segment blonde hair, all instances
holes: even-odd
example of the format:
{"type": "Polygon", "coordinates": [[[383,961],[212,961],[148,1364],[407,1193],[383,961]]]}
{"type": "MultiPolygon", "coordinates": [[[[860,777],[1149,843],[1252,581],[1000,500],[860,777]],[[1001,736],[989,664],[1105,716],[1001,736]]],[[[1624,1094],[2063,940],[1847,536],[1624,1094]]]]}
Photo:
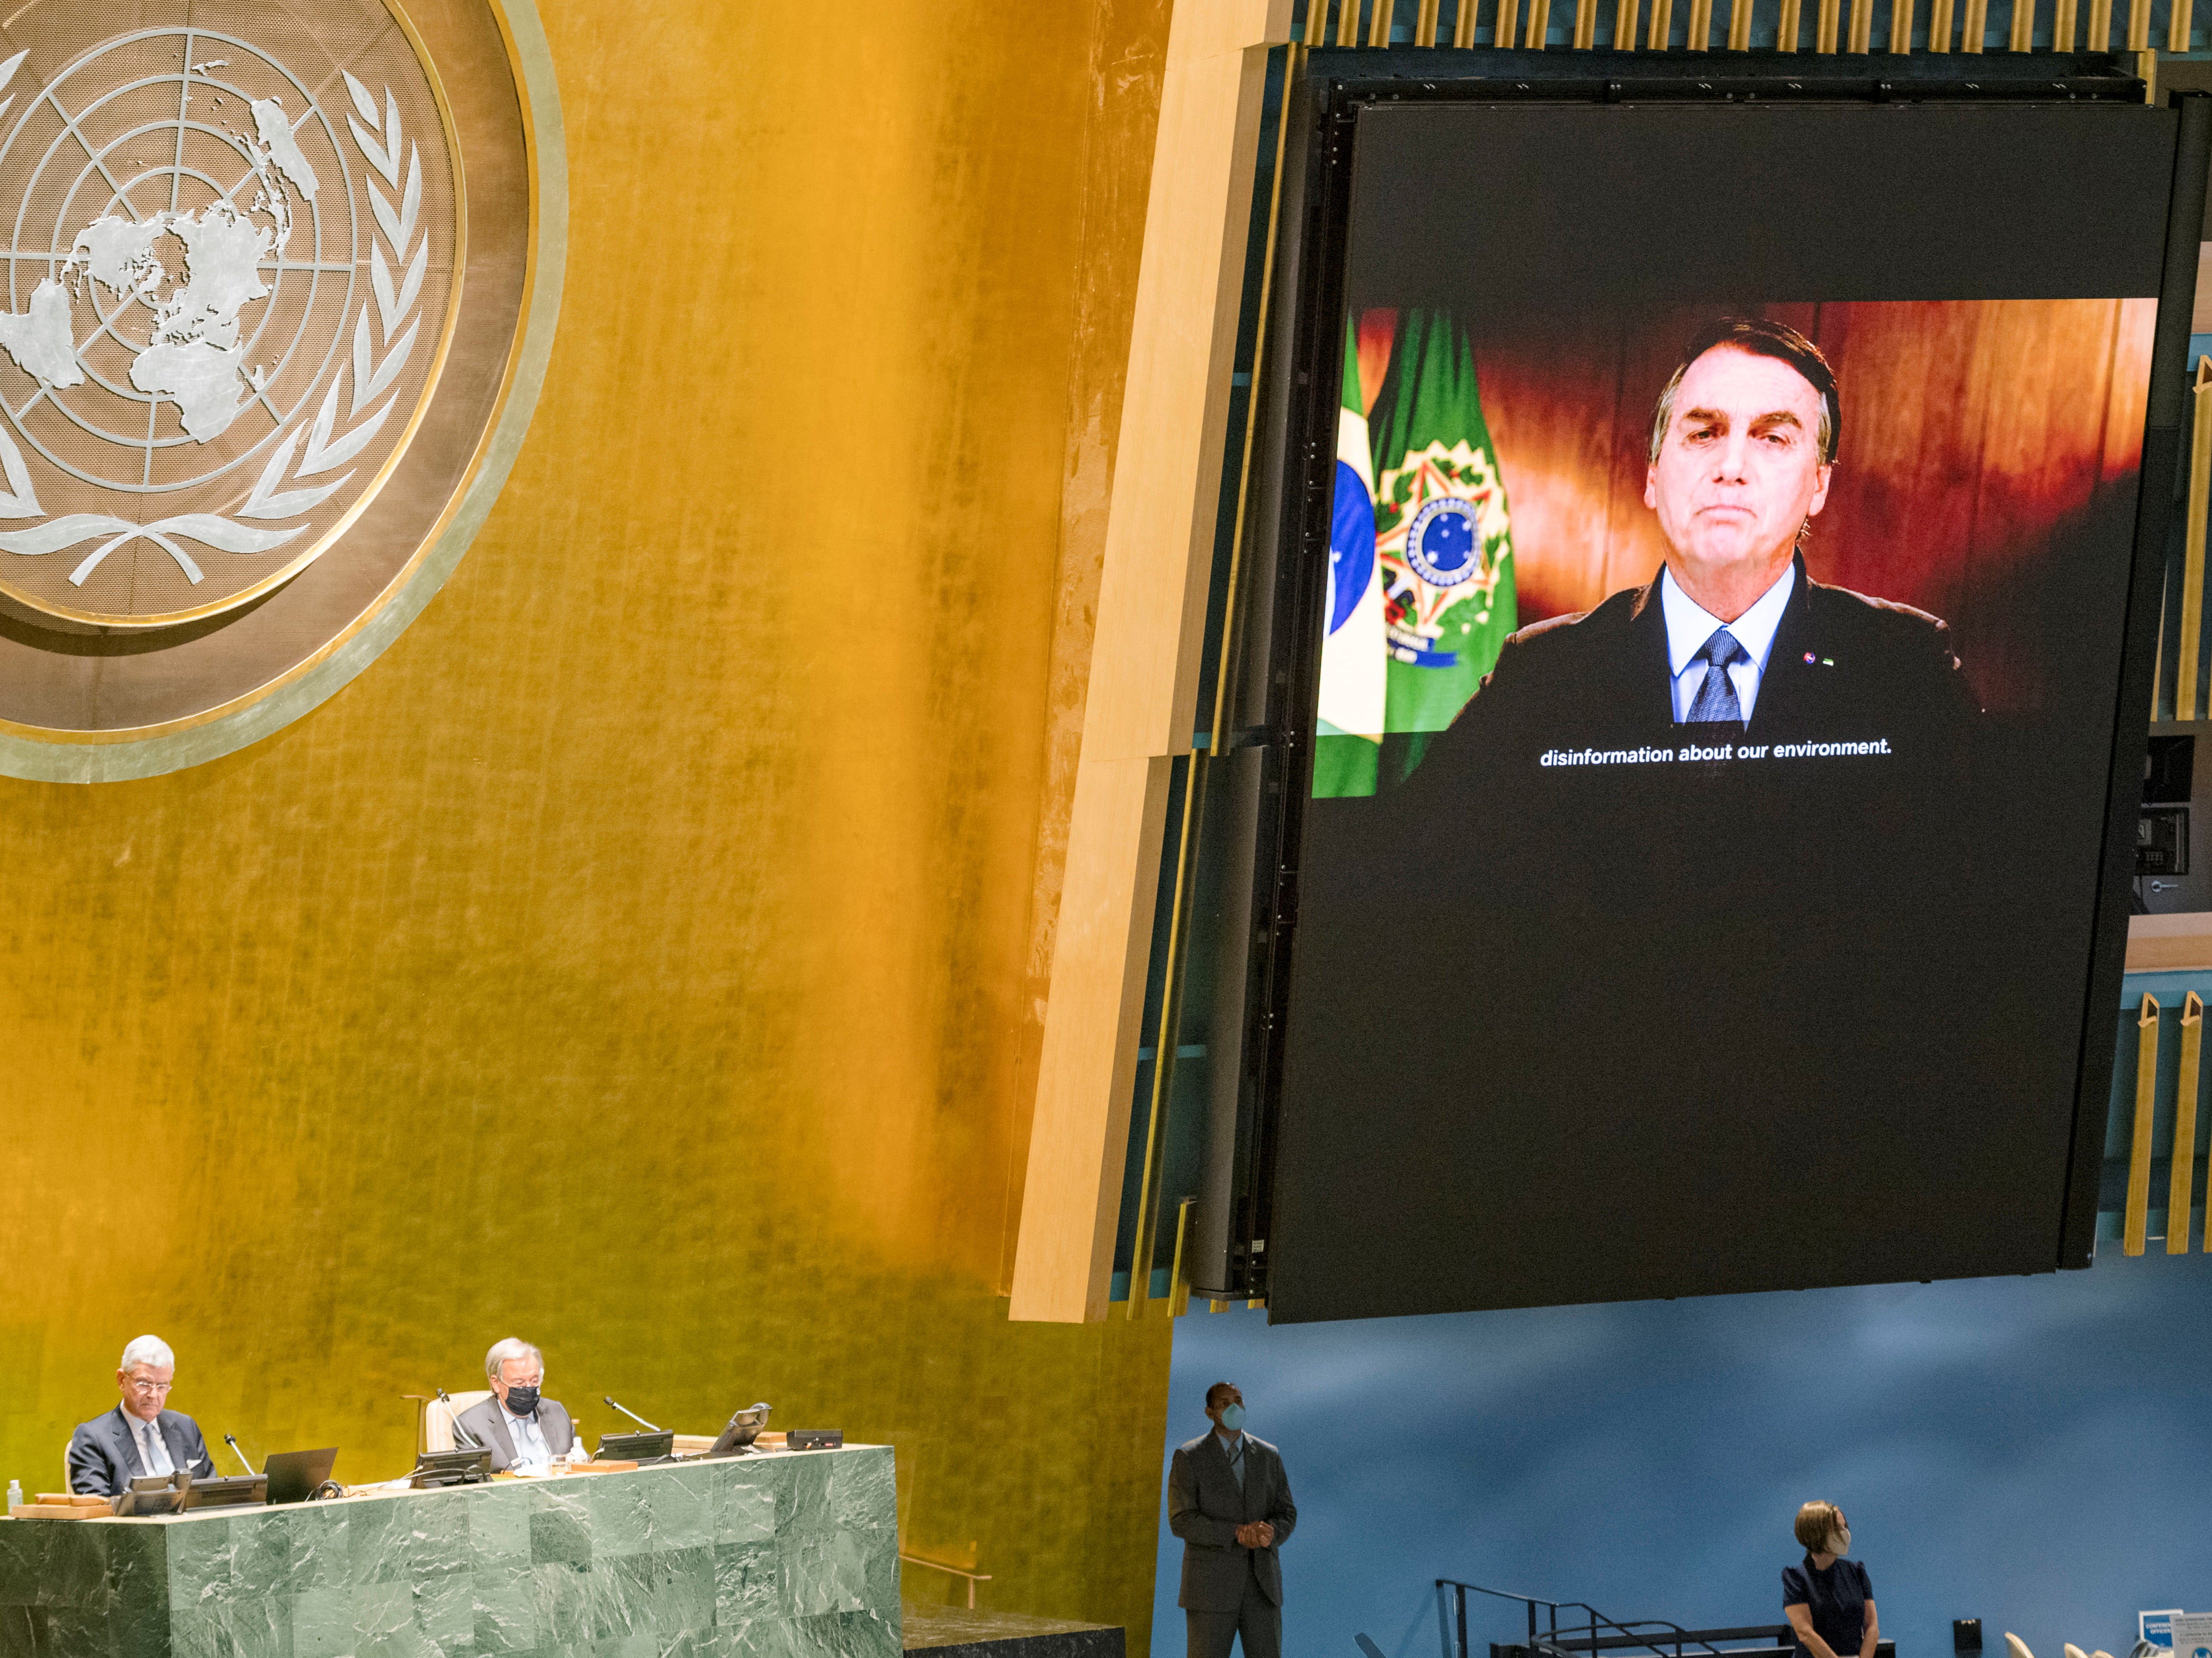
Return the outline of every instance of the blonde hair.
{"type": "Polygon", "coordinates": [[[1834,1533],[1844,1527],[1844,1517],[1841,1509],[1832,1503],[1815,1499],[1801,1505],[1795,1523],[1795,1534],[1797,1541],[1809,1552],[1825,1552],[1834,1533]]]}

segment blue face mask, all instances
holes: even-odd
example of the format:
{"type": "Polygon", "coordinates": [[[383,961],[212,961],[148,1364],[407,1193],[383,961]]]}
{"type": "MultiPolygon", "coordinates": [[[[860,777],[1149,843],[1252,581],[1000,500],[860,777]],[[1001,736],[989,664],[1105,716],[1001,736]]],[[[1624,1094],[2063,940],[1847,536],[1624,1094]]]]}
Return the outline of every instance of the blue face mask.
{"type": "Polygon", "coordinates": [[[1231,1403],[1221,1411],[1219,1418],[1220,1426],[1232,1432],[1237,1432],[1243,1430],[1245,1418],[1244,1407],[1240,1404],[1231,1403]]]}

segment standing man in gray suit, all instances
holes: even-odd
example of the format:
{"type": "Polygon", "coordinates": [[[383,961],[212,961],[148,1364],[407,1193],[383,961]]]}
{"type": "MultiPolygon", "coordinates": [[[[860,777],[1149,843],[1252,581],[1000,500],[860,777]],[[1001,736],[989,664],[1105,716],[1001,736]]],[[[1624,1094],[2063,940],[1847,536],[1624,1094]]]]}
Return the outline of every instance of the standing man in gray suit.
{"type": "Polygon", "coordinates": [[[1178,1448],[1173,1455],[1169,1481],[1169,1521],[1171,1531],[1185,1543],[1179,1603],[1187,1612],[1188,1658],[1228,1658],[1233,1639],[1241,1635],[1244,1658],[1280,1658],[1282,1588],[1278,1550],[1294,1528],[1297,1512],[1277,1448],[1245,1434],[1242,1392],[1231,1383],[1216,1382],[1207,1391],[1206,1410],[1213,1430],[1178,1448]]]}

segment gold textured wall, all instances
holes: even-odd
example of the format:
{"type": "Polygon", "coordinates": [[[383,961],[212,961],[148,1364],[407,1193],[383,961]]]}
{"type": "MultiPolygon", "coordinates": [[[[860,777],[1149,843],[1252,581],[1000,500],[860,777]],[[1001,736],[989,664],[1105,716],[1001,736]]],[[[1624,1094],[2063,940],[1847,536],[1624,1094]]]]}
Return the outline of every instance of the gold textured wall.
{"type": "MultiPolygon", "coordinates": [[[[70,1424],[109,1406],[120,1345],[153,1329],[180,1350],[175,1405],[255,1451],[339,1442],[341,1479],[399,1473],[413,1448],[413,1391],[476,1386],[487,1344],[517,1333],[547,1347],[550,1392],[600,1430],[603,1391],[688,1430],[764,1396],[781,1426],[829,1425],[898,1444],[906,1546],[993,1572],[984,1604],[1148,1626],[1168,1327],[1008,1325],[1004,1306],[1166,26],[1166,0],[890,0],[848,11],[697,0],[544,0],[566,113],[573,222],[562,325],[533,432],[486,531],[426,614],[363,678],[279,736],[196,771],[100,788],[0,781],[8,899],[0,914],[0,1476],[51,1488],[70,1424]]],[[[945,1579],[908,1571],[909,1594],[944,1599],[945,1579]]]]}

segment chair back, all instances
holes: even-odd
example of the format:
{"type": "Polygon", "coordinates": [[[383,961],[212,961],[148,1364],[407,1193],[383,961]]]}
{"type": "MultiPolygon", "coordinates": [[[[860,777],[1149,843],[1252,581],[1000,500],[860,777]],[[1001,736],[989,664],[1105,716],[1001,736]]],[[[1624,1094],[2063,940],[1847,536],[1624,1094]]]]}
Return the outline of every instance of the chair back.
{"type": "Polygon", "coordinates": [[[457,1441],[453,1425],[455,1412],[466,1411],[494,1396],[489,1389],[459,1393],[451,1395],[451,1408],[445,1400],[433,1399],[425,1406],[423,1426],[425,1449],[431,1451],[448,1451],[455,1448],[457,1441]]]}

